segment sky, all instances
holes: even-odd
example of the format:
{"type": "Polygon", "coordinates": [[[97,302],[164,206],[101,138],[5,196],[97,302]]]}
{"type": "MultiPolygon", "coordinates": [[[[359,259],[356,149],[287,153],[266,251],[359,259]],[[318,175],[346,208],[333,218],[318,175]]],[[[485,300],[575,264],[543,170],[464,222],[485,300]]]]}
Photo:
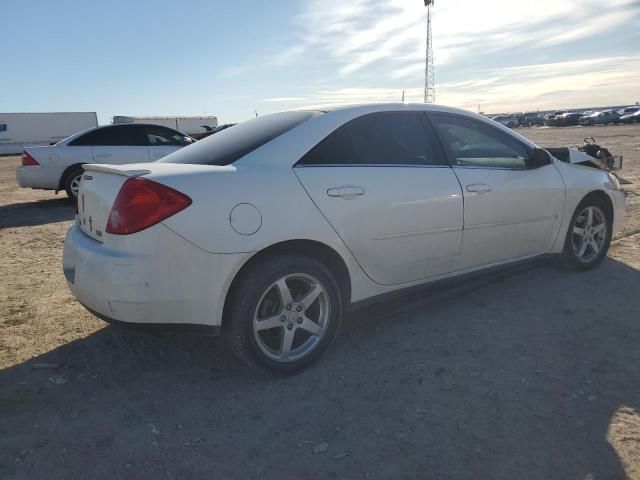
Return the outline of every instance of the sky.
{"type": "MultiPolygon", "coordinates": [[[[421,102],[423,97],[426,11],[422,0],[238,0],[180,1],[112,0],[105,2],[78,0],[0,0],[0,26],[3,34],[0,76],[0,112],[97,111],[100,124],[110,123],[113,115],[216,115],[220,123],[235,122],[276,111],[333,104],[400,101],[404,89],[406,102],[421,102]]],[[[435,0],[432,19],[437,103],[488,112],[501,112],[635,103],[640,100],[640,0],[484,0],[435,0]]]]}

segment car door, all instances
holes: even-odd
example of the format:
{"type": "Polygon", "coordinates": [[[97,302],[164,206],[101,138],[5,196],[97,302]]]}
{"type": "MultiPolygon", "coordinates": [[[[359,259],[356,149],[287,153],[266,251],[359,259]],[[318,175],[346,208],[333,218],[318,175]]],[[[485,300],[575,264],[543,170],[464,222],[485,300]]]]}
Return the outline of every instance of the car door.
{"type": "Polygon", "coordinates": [[[158,160],[175,151],[191,143],[191,138],[175,130],[165,127],[154,125],[141,125],[144,129],[145,141],[148,149],[150,161],[158,160]]]}
{"type": "Polygon", "coordinates": [[[306,154],[293,170],[316,205],[343,240],[363,269],[373,281],[385,285],[396,285],[451,271],[460,251],[463,208],[460,186],[427,124],[423,112],[383,112],[364,115],[348,122],[333,132],[306,154]]]}
{"type": "Polygon", "coordinates": [[[433,123],[446,151],[453,169],[462,186],[464,198],[464,226],[461,252],[456,267],[460,270],[518,259],[550,251],[557,236],[562,218],[565,194],[564,183],[558,171],[552,163],[534,168],[530,159],[532,149],[518,138],[484,121],[461,115],[438,113],[430,113],[429,117],[433,123]]]}
{"type": "Polygon", "coordinates": [[[96,130],[97,134],[93,144],[93,156],[94,162],[99,163],[122,164],[148,162],[149,156],[143,135],[136,125],[114,125],[96,130]]]}

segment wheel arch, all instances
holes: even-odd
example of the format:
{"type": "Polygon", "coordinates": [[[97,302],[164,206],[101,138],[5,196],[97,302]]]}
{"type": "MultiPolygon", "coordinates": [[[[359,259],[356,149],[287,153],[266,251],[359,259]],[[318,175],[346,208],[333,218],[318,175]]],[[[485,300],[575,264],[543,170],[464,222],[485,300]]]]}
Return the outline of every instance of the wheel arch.
{"type": "Polygon", "coordinates": [[[63,190],[66,186],[64,184],[68,175],[75,170],[82,168],[82,166],[89,162],[84,162],[80,163],[75,163],[66,167],[64,171],[62,173],[58,182],[58,186],[57,191],[63,190]]]}
{"type": "Polygon", "coordinates": [[[268,246],[252,255],[237,271],[226,292],[222,314],[222,327],[224,328],[226,313],[231,303],[231,299],[239,287],[243,277],[252,266],[265,259],[283,253],[296,253],[304,255],[319,261],[329,268],[334,275],[344,299],[345,305],[349,305],[351,301],[351,277],[347,265],[342,257],[336,250],[324,243],[318,241],[305,239],[293,239],[279,242],[268,246]]]}
{"type": "Polygon", "coordinates": [[[579,205],[589,200],[593,200],[601,202],[605,206],[607,210],[607,214],[610,228],[613,224],[614,220],[614,208],[613,203],[609,195],[603,190],[593,190],[587,194],[581,199],[576,208],[577,209],[579,205]]]}

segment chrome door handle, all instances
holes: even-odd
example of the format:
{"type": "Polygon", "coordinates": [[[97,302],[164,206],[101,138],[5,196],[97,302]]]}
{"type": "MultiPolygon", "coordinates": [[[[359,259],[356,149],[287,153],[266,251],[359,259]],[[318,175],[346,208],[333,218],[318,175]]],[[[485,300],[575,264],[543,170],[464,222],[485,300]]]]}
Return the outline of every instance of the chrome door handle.
{"type": "Polygon", "coordinates": [[[344,186],[340,187],[331,188],[327,190],[327,195],[331,197],[340,197],[344,198],[349,199],[365,194],[365,190],[363,188],[354,186],[344,186]]]}
{"type": "Polygon", "coordinates": [[[483,193],[492,191],[492,187],[490,185],[484,184],[471,184],[466,186],[466,190],[469,192],[478,193],[483,193]]]}

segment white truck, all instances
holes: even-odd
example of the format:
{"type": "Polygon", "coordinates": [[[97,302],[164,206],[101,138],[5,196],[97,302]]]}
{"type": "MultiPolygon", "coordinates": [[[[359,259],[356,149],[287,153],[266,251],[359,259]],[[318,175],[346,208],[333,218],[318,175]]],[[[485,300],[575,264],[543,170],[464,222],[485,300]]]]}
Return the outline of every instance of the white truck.
{"type": "Polygon", "coordinates": [[[52,112],[50,113],[0,113],[0,154],[20,154],[26,146],[48,145],[57,142],[78,132],[92,128],[98,125],[96,112],[52,112]]]}
{"type": "Polygon", "coordinates": [[[195,135],[212,130],[218,126],[217,117],[213,116],[123,116],[113,116],[113,124],[134,123],[139,123],[160,125],[180,131],[189,135],[195,135]]]}

